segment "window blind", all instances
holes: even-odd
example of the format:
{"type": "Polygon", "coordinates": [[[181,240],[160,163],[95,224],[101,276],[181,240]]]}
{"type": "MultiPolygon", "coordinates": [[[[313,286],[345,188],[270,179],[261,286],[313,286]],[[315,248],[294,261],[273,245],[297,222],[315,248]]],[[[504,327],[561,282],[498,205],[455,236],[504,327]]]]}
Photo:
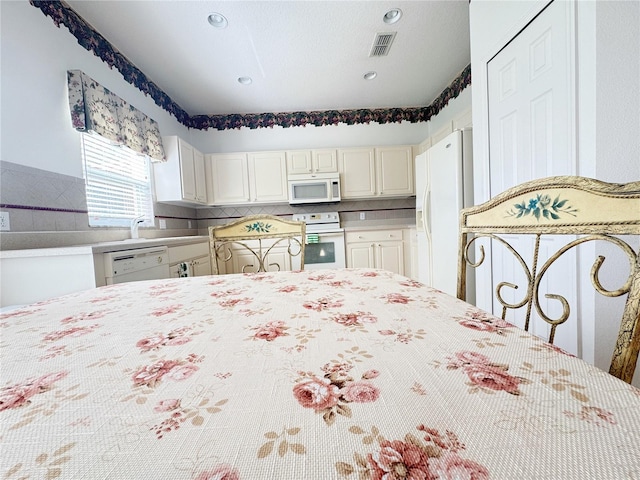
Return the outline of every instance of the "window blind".
{"type": "Polygon", "coordinates": [[[148,156],[137,154],[127,147],[116,145],[99,135],[85,133],[81,135],[82,139],[82,149],[85,169],[86,193],[90,226],[129,226],[132,219],[141,216],[145,219],[143,225],[152,226],[154,222],[149,160],[148,156]]]}

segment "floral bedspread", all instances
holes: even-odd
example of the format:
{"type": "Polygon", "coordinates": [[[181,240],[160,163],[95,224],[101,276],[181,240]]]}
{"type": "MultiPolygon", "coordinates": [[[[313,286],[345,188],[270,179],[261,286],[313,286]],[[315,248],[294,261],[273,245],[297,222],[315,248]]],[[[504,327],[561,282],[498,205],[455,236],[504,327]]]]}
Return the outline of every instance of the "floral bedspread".
{"type": "Polygon", "coordinates": [[[0,415],[0,476],[10,479],[186,479],[209,480],[264,479],[592,479],[640,479],[640,391],[521,330],[456,299],[407,278],[381,270],[345,269],[199,277],[120,284],[74,294],[6,313],[0,318],[1,374],[0,415]]]}

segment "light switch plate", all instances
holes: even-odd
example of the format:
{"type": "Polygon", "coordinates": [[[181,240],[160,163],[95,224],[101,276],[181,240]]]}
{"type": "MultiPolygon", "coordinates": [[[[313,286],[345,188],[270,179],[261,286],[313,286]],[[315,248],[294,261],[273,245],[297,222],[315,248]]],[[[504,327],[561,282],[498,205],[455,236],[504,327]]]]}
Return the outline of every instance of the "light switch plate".
{"type": "Polygon", "coordinates": [[[360,220],[365,220],[366,216],[365,212],[360,212],[359,216],[360,220]]]}
{"type": "Polygon", "coordinates": [[[0,231],[10,231],[10,225],[9,212],[0,212],[0,231]]]}
{"type": "Polygon", "coordinates": [[[166,219],[159,219],[159,228],[162,229],[166,229],[166,219]]]}

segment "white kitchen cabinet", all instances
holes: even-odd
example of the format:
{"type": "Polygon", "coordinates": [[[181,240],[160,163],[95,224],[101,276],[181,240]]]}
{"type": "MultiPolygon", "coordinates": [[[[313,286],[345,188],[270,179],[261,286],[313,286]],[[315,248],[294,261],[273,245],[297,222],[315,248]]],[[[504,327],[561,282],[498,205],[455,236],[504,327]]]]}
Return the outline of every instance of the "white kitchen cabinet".
{"type": "Polygon", "coordinates": [[[415,194],[414,167],[414,158],[412,146],[390,146],[375,148],[377,191],[378,196],[410,196],[415,194]]]}
{"type": "Polygon", "coordinates": [[[226,154],[212,154],[206,156],[207,169],[208,171],[207,180],[210,185],[209,191],[211,196],[210,203],[214,205],[219,205],[245,203],[250,202],[249,191],[249,179],[247,159],[245,153],[230,153],[226,154]]]}
{"type": "Polygon", "coordinates": [[[338,161],[341,178],[342,199],[370,198],[410,196],[415,194],[414,168],[413,146],[389,146],[387,147],[338,149],[338,161]]]}
{"type": "Polygon", "coordinates": [[[405,274],[408,258],[405,254],[405,239],[408,235],[400,229],[392,230],[378,230],[346,232],[345,236],[347,261],[347,268],[379,268],[403,275],[405,274]]]}
{"type": "MultiPolygon", "coordinates": [[[[227,263],[220,261],[218,263],[220,274],[229,273],[254,273],[258,271],[259,265],[258,259],[251,253],[239,245],[231,245],[232,252],[231,259],[227,263]]],[[[274,241],[267,240],[263,240],[263,252],[270,250],[265,260],[265,269],[268,271],[278,271],[280,265],[280,270],[296,270],[300,269],[300,264],[299,257],[291,258],[285,245],[279,245],[272,247],[274,241]]],[[[258,251],[258,242],[247,241],[248,246],[258,251]]]]}
{"type": "Polygon", "coordinates": [[[371,148],[349,148],[349,149],[338,149],[338,161],[341,183],[341,199],[362,198],[376,197],[375,151],[371,148]]]}
{"type": "Polygon", "coordinates": [[[286,163],[286,157],[285,152],[257,152],[248,154],[248,162],[250,193],[251,202],[258,203],[288,202],[288,189],[286,163]]]}
{"type": "Polygon", "coordinates": [[[184,262],[187,266],[188,272],[188,276],[196,276],[211,275],[212,272],[209,249],[209,241],[198,243],[174,246],[170,246],[168,250],[170,273],[170,277],[175,278],[180,277],[180,265],[184,262]]]}
{"type": "Polygon", "coordinates": [[[163,144],[167,161],[154,163],[154,182],[157,202],[162,202],[200,204],[207,204],[204,155],[182,139],[176,136],[163,137],[163,144]]]}
{"type": "Polygon", "coordinates": [[[288,175],[305,175],[321,173],[338,173],[337,149],[322,149],[320,150],[298,150],[286,152],[287,166],[287,171],[288,175]]]}
{"type": "Polygon", "coordinates": [[[288,202],[287,187],[286,157],[284,152],[254,152],[247,153],[211,154],[206,156],[210,196],[210,204],[219,205],[288,202]]]}

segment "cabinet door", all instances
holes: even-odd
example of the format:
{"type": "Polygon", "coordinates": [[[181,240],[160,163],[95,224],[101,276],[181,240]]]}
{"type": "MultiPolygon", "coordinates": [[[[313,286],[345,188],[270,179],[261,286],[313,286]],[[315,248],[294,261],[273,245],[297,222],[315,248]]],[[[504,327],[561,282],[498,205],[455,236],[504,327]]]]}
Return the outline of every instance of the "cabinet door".
{"type": "Polygon", "coordinates": [[[246,154],[242,153],[233,153],[231,154],[215,154],[210,156],[211,161],[212,203],[218,205],[245,203],[250,201],[247,161],[246,154]]]}
{"type": "Polygon", "coordinates": [[[267,257],[265,267],[266,271],[287,271],[291,270],[291,263],[290,258],[288,254],[285,249],[279,248],[278,249],[274,248],[267,257]]]}
{"type": "Polygon", "coordinates": [[[350,268],[375,268],[374,245],[368,242],[363,242],[361,243],[352,243],[346,245],[347,267],[350,268]]]}
{"type": "Polygon", "coordinates": [[[344,149],[338,150],[338,161],[341,180],[341,195],[343,199],[372,197],[376,195],[375,163],[374,150],[365,148],[366,149],[344,149]]]}
{"type": "MultiPolygon", "coordinates": [[[[233,271],[227,271],[227,273],[257,273],[260,266],[258,258],[256,256],[242,248],[234,248],[231,262],[233,271]]],[[[264,267],[266,271],[291,270],[291,262],[288,254],[285,248],[274,247],[265,258],[264,267]]],[[[268,247],[268,245],[263,245],[263,253],[268,247]]]]}
{"type": "Polygon", "coordinates": [[[382,242],[378,242],[375,246],[376,252],[375,256],[376,262],[376,267],[399,274],[404,275],[404,250],[402,241],[384,241],[382,242]]]}
{"type": "Polygon", "coordinates": [[[179,267],[179,265],[174,265],[172,266],[171,266],[169,271],[170,273],[170,278],[179,278],[180,274],[179,267]]]}
{"type": "Polygon", "coordinates": [[[206,180],[205,166],[204,155],[199,151],[194,149],[193,154],[193,162],[195,190],[195,200],[203,204],[207,203],[206,180]]]}
{"type": "Polygon", "coordinates": [[[181,179],[182,199],[193,201],[197,200],[196,191],[196,178],[194,160],[194,148],[190,145],[181,139],[178,139],[181,179]]]}
{"type": "Polygon", "coordinates": [[[286,151],[287,168],[287,172],[289,175],[308,174],[313,172],[311,150],[300,150],[296,151],[286,151]]]}
{"type": "Polygon", "coordinates": [[[211,275],[211,268],[210,257],[207,255],[194,259],[191,263],[192,272],[194,276],[200,276],[211,275]]]}
{"type": "Polygon", "coordinates": [[[274,202],[284,202],[288,201],[286,164],[286,156],[284,152],[258,152],[248,154],[248,163],[250,184],[251,200],[253,202],[269,203],[274,202]]]}
{"type": "Polygon", "coordinates": [[[380,196],[409,196],[415,194],[414,167],[413,148],[410,146],[391,146],[389,147],[381,147],[375,149],[376,157],[377,183],[377,191],[380,196]]]}
{"type": "Polygon", "coordinates": [[[314,173],[338,173],[337,150],[335,149],[324,149],[322,150],[312,150],[312,164],[314,173]]]}

